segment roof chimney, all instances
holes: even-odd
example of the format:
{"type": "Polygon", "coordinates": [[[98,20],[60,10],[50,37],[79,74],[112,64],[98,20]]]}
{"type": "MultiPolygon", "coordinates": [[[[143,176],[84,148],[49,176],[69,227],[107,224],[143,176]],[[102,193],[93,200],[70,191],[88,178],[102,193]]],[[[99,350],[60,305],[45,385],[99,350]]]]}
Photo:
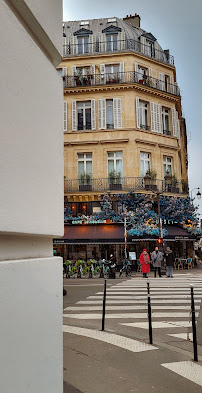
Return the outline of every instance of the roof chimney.
{"type": "Polygon", "coordinates": [[[131,23],[134,27],[138,27],[138,28],[140,27],[140,23],[141,19],[139,15],[136,12],[135,15],[131,15],[131,13],[129,17],[127,14],[125,18],[122,19],[125,21],[131,23]]]}

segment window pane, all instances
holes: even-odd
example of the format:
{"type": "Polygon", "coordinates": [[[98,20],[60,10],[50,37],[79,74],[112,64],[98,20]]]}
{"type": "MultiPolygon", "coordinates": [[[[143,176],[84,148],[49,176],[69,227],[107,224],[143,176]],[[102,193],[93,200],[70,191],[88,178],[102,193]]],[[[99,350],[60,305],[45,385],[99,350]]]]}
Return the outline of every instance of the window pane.
{"type": "Polygon", "coordinates": [[[87,153],[86,156],[86,158],[88,158],[92,159],[92,153],[87,153]]]}
{"type": "Polygon", "coordinates": [[[83,173],[84,173],[84,162],[78,162],[78,173],[79,175],[83,173]]]}
{"type": "Polygon", "coordinates": [[[144,162],[142,159],[140,163],[141,165],[141,176],[144,176],[144,162]]]}
{"type": "Polygon", "coordinates": [[[78,154],[78,159],[80,159],[84,158],[84,154],[78,154]]]}
{"type": "Polygon", "coordinates": [[[82,130],[83,128],[83,110],[82,108],[78,108],[78,130],[82,130]]]}
{"type": "Polygon", "coordinates": [[[113,71],[114,73],[118,73],[119,71],[119,65],[115,65],[114,67],[113,65],[113,71]]]}
{"type": "Polygon", "coordinates": [[[122,152],[117,152],[115,153],[116,157],[122,157],[122,152]]]}
{"type": "Polygon", "coordinates": [[[116,160],[116,171],[121,173],[122,175],[122,160],[116,160]]]}
{"type": "Polygon", "coordinates": [[[78,53],[83,53],[83,47],[82,42],[82,38],[78,38],[77,40],[78,46],[78,53]]]}
{"type": "Polygon", "coordinates": [[[86,164],[86,173],[91,174],[92,174],[92,162],[91,161],[87,161],[86,164]]]}
{"type": "Polygon", "coordinates": [[[106,117],[107,129],[109,125],[110,126],[112,127],[114,126],[113,115],[113,109],[111,105],[107,105],[106,108],[106,117]]]}
{"type": "Polygon", "coordinates": [[[91,108],[86,108],[85,113],[86,118],[86,122],[85,126],[87,130],[90,130],[91,128],[91,108]]]}
{"type": "Polygon", "coordinates": [[[110,153],[109,151],[108,156],[109,157],[114,157],[114,153],[110,153]]]}
{"type": "Polygon", "coordinates": [[[114,170],[114,161],[110,160],[108,160],[108,173],[109,173],[114,170]]]}

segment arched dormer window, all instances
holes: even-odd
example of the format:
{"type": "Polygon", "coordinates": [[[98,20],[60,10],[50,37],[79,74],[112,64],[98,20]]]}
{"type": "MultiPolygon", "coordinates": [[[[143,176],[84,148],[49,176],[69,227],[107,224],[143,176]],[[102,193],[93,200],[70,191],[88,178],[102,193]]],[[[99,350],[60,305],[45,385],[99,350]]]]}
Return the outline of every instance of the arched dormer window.
{"type": "Polygon", "coordinates": [[[71,54],[84,54],[91,53],[95,52],[96,48],[95,49],[96,42],[96,38],[92,31],[84,28],[80,29],[74,33],[70,40],[70,46],[71,54]]]}
{"type": "Polygon", "coordinates": [[[102,30],[102,32],[99,37],[99,48],[100,52],[106,52],[117,51],[125,48],[125,34],[119,27],[111,25],[106,28],[102,30]]]}

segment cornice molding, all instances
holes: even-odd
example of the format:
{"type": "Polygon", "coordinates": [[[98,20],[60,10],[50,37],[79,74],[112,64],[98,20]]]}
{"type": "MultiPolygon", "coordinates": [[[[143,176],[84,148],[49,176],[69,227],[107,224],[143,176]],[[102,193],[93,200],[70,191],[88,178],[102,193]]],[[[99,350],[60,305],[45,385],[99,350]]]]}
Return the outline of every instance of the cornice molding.
{"type": "Polygon", "coordinates": [[[135,142],[138,143],[150,145],[155,146],[157,145],[157,142],[149,141],[149,140],[135,139],[135,142]]]}
{"type": "Polygon", "coordinates": [[[167,148],[175,150],[179,150],[181,149],[177,146],[168,145],[160,143],[158,143],[158,146],[163,148],[167,148]]]}
{"type": "Polygon", "coordinates": [[[98,141],[101,143],[99,144],[112,143],[125,143],[129,142],[129,138],[125,139],[116,139],[106,140],[102,140],[98,141]]]}
{"type": "Polygon", "coordinates": [[[171,101],[178,102],[180,102],[181,98],[181,96],[177,96],[158,90],[135,83],[131,83],[129,84],[118,84],[113,86],[105,85],[90,86],[86,87],[82,87],[64,88],[64,95],[77,94],[86,93],[86,92],[90,93],[107,91],[128,90],[135,90],[140,91],[144,93],[154,95],[158,97],[165,98],[171,101]]]}

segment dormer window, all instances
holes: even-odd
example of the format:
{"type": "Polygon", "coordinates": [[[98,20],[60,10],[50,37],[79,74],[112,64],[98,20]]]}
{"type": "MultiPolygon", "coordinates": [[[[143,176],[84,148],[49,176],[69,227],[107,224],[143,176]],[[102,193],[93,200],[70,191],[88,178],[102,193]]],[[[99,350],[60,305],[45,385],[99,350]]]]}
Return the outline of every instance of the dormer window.
{"type": "Polygon", "coordinates": [[[116,18],[109,18],[107,22],[110,23],[115,23],[116,22],[116,18]]]}
{"type": "Polygon", "coordinates": [[[78,37],[77,41],[78,47],[78,54],[87,53],[89,53],[89,37],[87,36],[85,37],[78,37]]]}
{"type": "Polygon", "coordinates": [[[106,41],[107,51],[116,51],[117,49],[117,45],[118,35],[116,34],[107,34],[106,37],[106,41]]]}

